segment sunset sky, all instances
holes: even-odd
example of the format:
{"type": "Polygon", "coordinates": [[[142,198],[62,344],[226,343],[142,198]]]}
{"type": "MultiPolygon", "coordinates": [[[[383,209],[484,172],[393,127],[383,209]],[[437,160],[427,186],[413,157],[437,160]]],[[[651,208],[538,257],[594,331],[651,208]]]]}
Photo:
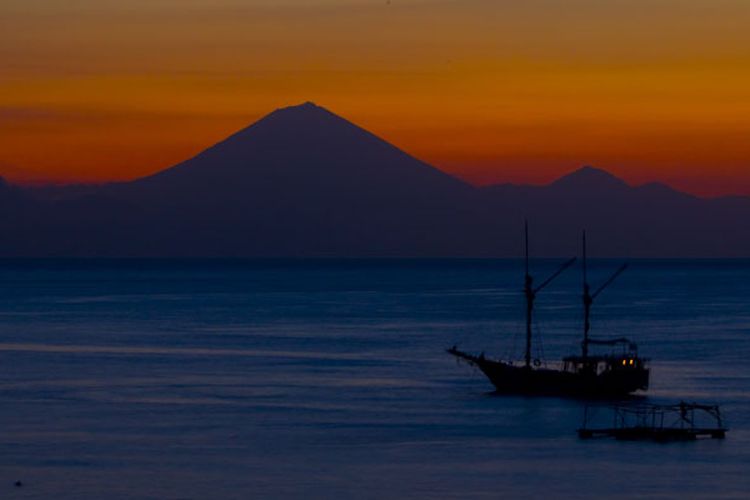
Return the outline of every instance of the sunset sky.
{"type": "Polygon", "coordinates": [[[14,181],[90,182],[133,178],[152,173],[185,159],[276,108],[311,100],[366,128],[433,165],[477,184],[500,182],[545,182],[587,163],[604,168],[634,184],[657,180],[700,195],[750,194],[750,0],[128,0],[3,0],[0,4],[0,174],[14,181]]]}

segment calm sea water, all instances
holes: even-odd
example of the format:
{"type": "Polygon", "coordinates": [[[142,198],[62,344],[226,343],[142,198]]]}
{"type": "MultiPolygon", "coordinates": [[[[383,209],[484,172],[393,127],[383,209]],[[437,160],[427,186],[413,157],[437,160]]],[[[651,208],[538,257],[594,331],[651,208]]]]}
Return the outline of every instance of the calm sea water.
{"type": "MultiPolygon", "coordinates": [[[[495,396],[484,376],[443,353],[451,345],[493,356],[520,358],[523,339],[522,265],[516,261],[128,261],[0,261],[0,498],[529,498],[660,497],[747,498],[750,490],[750,261],[638,261],[596,300],[592,333],[637,339],[642,355],[652,358],[652,383],[648,402],[696,401],[721,404],[730,428],[727,439],[667,444],[579,440],[574,432],[583,420],[583,403],[562,399],[495,396]]],[[[536,355],[550,363],[578,349],[581,322],[579,269],[568,271],[538,297],[536,355]]],[[[611,260],[592,263],[591,280],[595,287],[619,264],[611,260]]],[[[553,260],[534,263],[538,278],[554,269],[553,260]]]]}

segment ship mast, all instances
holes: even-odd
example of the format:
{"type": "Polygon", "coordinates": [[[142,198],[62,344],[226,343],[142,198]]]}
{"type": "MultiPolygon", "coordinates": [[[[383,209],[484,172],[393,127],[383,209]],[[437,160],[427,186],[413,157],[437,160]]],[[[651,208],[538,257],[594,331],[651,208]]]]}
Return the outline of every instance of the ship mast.
{"type": "Polygon", "coordinates": [[[528,229],[528,222],[525,220],[525,282],[524,291],[526,299],[526,334],[525,357],[525,366],[530,369],[531,363],[531,348],[532,326],[532,314],[535,297],[535,292],[532,287],[533,279],[529,273],[529,252],[528,229]]]}
{"type": "Polygon", "coordinates": [[[629,266],[626,262],[622,265],[591,295],[590,288],[587,278],[587,262],[586,239],[586,233],[584,229],[582,237],[583,247],[582,257],[583,255],[583,296],[582,294],[584,309],[584,334],[582,344],[582,357],[585,361],[588,356],[588,348],[590,341],[589,337],[590,325],[590,310],[595,298],[608,286],[629,266]]]}
{"type": "Polygon", "coordinates": [[[590,294],[590,287],[587,281],[587,264],[586,241],[586,233],[584,229],[583,234],[583,249],[582,256],[583,260],[582,264],[583,276],[583,293],[584,315],[584,336],[582,344],[582,356],[585,361],[588,356],[589,335],[590,325],[590,310],[593,300],[590,294]]]}
{"type": "Polygon", "coordinates": [[[526,337],[525,356],[524,360],[526,369],[531,367],[531,350],[532,328],[533,307],[536,296],[536,294],[544,288],[575,262],[576,258],[575,256],[564,263],[548,278],[540,285],[534,289],[533,284],[533,280],[529,270],[529,252],[528,229],[528,222],[525,220],[525,279],[524,292],[526,299],[526,337]]]}

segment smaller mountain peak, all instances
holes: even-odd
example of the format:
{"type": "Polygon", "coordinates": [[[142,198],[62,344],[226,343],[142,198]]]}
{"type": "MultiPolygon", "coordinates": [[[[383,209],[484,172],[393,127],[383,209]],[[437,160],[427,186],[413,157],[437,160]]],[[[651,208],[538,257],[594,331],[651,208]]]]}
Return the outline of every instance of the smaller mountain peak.
{"type": "Polygon", "coordinates": [[[595,178],[593,177],[601,178],[620,179],[615,176],[607,171],[606,170],[589,165],[584,165],[586,166],[581,167],[565,177],[575,176],[595,178]]]}
{"type": "Polygon", "coordinates": [[[560,188],[582,189],[589,190],[595,189],[598,190],[602,189],[625,188],[630,187],[623,180],[602,169],[591,166],[584,166],[569,174],[565,175],[555,181],[550,185],[560,188]]]}

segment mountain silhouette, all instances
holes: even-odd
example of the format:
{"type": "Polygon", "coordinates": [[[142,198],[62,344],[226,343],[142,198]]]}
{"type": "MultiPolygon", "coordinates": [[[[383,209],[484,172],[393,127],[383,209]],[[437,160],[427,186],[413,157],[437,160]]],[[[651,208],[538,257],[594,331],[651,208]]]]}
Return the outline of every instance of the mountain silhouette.
{"type": "Polygon", "coordinates": [[[474,208],[473,187],[418,160],[354,124],[312,103],[277,110],[185,162],[151,176],[113,187],[109,195],[141,208],[146,216],[140,226],[152,228],[149,243],[156,253],[163,246],[171,256],[176,248],[183,255],[251,255],[278,256],[319,255],[438,255],[445,251],[461,253],[464,243],[455,241],[456,231],[460,231],[474,208]]]}
{"type": "Polygon", "coordinates": [[[550,256],[555,255],[576,254],[577,250],[576,241],[569,236],[585,228],[598,243],[595,251],[606,256],[659,257],[737,257],[750,256],[750,228],[742,222],[750,213],[750,197],[730,197],[703,199],[677,191],[663,184],[653,183],[637,186],[631,186],[606,171],[590,167],[583,167],[545,186],[523,186],[499,185],[482,188],[494,212],[502,213],[511,219],[527,218],[535,223],[535,233],[543,238],[541,253],[550,256]]]}
{"type": "Polygon", "coordinates": [[[585,166],[552,182],[550,187],[557,190],[566,191],[574,191],[594,193],[602,193],[621,192],[629,187],[624,181],[604,170],[589,166],[585,166]]]}
{"type": "Polygon", "coordinates": [[[177,191],[188,189],[216,187],[225,191],[235,188],[263,190],[267,186],[281,183],[287,186],[303,186],[308,191],[319,189],[328,191],[325,195],[366,188],[371,192],[385,189],[392,193],[407,193],[411,196],[425,196],[440,192],[448,195],[453,191],[470,191],[470,186],[414,158],[376,136],[323,108],[308,102],[301,105],[278,109],[260,120],[181,164],[135,182],[130,185],[177,191]]]}
{"type": "Polygon", "coordinates": [[[123,183],[43,189],[19,188],[0,181],[0,230],[5,235],[0,256],[63,256],[370,257],[494,257],[519,256],[522,250],[520,233],[524,218],[532,224],[537,256],[577,254],[580,229],[587,228],[592,240],[592,254],[608,256],[675,257],[750,256],[750,231],[744,221],[750,219],[750,197],[701,199],[656,183],[633,187],[604,170],[585,166],[545,186],[501,185],[476,188],[417,159],[367,131],[311,102],[275,111],[188,160],[153,175],[123,183]]]}

